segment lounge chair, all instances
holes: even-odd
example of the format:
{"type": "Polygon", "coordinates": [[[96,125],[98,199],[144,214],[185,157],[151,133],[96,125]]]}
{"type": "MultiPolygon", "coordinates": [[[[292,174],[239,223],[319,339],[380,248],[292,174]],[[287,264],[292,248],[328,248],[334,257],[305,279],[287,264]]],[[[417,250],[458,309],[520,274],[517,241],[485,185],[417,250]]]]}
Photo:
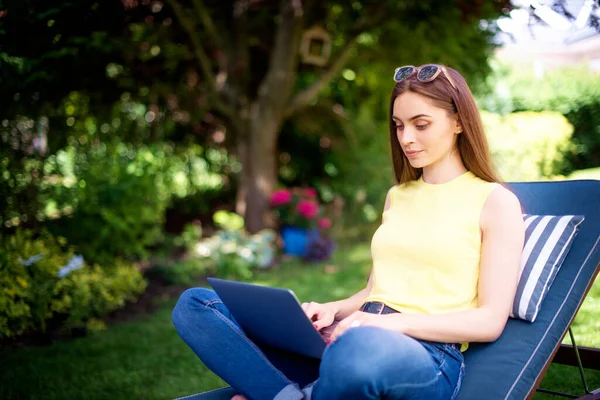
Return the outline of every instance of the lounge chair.
{"type": "MultiPolygon", "coordinates": [[[[575,240],[545,299],[542,307],[534,323],[514,319],[510,319],[501,337],[493,343],[472,343],[466,354],[466,375],[458,395],[458,400],[504,399],[521,400],[533,397],[546,371],[559,349],[560,345],[600,268],[600,181],[582,180],[576,181],[514,183],[508,184],[519,198],[526,213],[545,215],[584,215],[585,219],[575,240]]],[[[180,398],[188,400],[229,400],[235,393],[230,387],[180,398]]],[[[600,390],[596,390],[579,399],[585,400],[600,399],[600,390]]],[[[589,351],[588,356],[598,365],[600,352],[589,351]]],[[[560,354],[563,361],[569,357],[569,347],[562,346],[560,354]]]]}

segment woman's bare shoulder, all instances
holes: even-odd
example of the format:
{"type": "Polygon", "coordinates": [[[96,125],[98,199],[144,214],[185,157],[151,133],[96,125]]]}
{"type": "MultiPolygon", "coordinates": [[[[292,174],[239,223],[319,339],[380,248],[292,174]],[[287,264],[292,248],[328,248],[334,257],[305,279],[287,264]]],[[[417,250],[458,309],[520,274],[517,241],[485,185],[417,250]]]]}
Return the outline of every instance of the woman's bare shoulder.
{"type": "Polygon", "coordinates": [[[482,212],[482,227],[486,226],[495,225],[495,222],[508,218],[521,218],[522,208],[519,199],[514,193],[504,186],[498,184],[492,191],[485,202],[482,212]]]}

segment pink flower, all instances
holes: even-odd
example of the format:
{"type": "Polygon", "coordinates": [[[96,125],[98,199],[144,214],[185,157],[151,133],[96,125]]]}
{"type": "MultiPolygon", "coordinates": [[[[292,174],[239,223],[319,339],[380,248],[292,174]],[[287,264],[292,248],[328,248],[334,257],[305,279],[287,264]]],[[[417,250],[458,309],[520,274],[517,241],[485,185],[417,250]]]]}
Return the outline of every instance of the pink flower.
{"type": "Polygon", "coordinates": [[[312,219],[317,215],[318,211],[318,205],[315,201],[309,200],[300,200],[297,205],[296,210],[300,215],[307,219],[312,219]]]}
{"type": "Polygon", "coordinates": [[[292,195],[290,191],[285,189],[281,189],[274,192],[271,197],[271,204],[274,206],[279,206],[284,205],[290,203],[292,199],[292,195]]]}
{"type": "Polygon", "coordinates": [[[318,222],[318,226],[322,229],[329,229],[332,225],[332,223],[330,219],[328,218],[320,218],[318,222]]]}
{"type": "Polygon", "coordinates": [[[315,189],[310,187],[309,188],[305,188],[304,193],[306,197],[311,198],[313,199],[317,197],[317,193],[315,189]]]}

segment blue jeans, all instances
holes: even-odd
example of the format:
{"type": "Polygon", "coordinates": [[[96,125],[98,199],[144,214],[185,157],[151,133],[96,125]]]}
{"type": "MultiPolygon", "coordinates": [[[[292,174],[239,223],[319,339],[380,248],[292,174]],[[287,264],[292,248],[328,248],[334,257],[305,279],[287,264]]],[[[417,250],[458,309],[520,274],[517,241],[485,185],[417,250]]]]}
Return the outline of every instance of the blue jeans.
{"type": "Polygon", "coordinates": [[[293,400],[310,399],[314,400],[361,399],[407,399],[414,400],[453,399],[458,392],[464,371],[464,358],[455,345],[417,340],[399,333],[376,327],[359,327],[349,329],[328,347],[320,360],[291,353],[253,342],[247,337],[214,291],[202,288],[193,288],[185,291],[181,296],[172,313],[173,324],[181,337],[208,368],[250,400],[293,400]]]}

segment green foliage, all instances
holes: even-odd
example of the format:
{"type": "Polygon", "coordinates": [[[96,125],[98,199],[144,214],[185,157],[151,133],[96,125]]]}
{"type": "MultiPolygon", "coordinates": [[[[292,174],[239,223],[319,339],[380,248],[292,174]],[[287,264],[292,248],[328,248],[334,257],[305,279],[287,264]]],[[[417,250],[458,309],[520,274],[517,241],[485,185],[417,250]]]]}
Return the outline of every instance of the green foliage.
{"type": "Polygon", "coordinates": [[[146,289],[147,283],[139,270],[128,263],[118,260],[108,267],[101,267],[97,264],[85,269],[73,272],[71,278],[66,280],[62,291],[71,298],[71,306],[68,321],[71,326],[78,326],[85,323],[89,320],[94,321],[104,316],[109,312],[123,307],[128,302],[133,300],[146,289]]]}
{"type": "Polygon", "coordinates": [[[580,179],[591,179],[600,180],[600,167],[596,167],[598,168],[592,168],[583,170],[579,170],[574,172],[568,176],[568,179],[573,179],[571,180],[580,179]]]}
{"type": "Polygon", "coordinates": [[[168,285],[179,285],[194,286],[198,283],[199,279],[208,275],[211,273],[211,263],[197,257],[194,257],[168,264],[161,264],[154,266],[150,272],[152,274],[161,277],[168,285]]]}
{"type": "Polygon", "coordinates": [[[174,245],[185,249],[188,251],[192,250],[194,245],[202,238],[202,226],[197,222],[192,223],[185,224],[183,231],[177,236],[173,240],[174,245]]]}
{"type": "Polygon", "coordinates": [[[74,256],[72,250],[64,250],[65,240],[61,238],[56,239],[46,232],[36,238],[31,231],[17,229],[13,235],[0,237],[0,337],[16,336],[29,331],[43,332],[60,327],[64,322],[73,327],[84,326],[87,322],[103,316],[108,312],[121,307],[128,301],[133,299],[145,289],[146,283],[139,271],[129,264],[118,262],[105,268],[95,265],[91,267],[86,265],[81,257],[74,256]]]}
{"type": "Polygon", "coordinates": [[[557,111],[564,115],[573,126],[572,147],[568,149],[560,173],[565,175],[575,170],[600,166],[600,75],[593,73],[585,66],[550,70],[542,74],[536,74],[532,66],[526,63],[511,63],[510,65],[496,62],[493,75],[489,76],[488,83],[493,89],[492,93],[479,99],[480,105],[489,111],[503,113],[526,110],[537,111],[557,111]]]}
{"type": "MultiPolygon", "coordinates": [[[[84,1],[72,6],[57,6],[41,0],[30,0],[26,5],[18,3],[0,21],[0,36],[6,44],[0,53],[5,90],[0,95],[0,104],[8,122],[24,115],[27,120],[49,119],[45,132],[50,143],[48,156],[76,142],[119,142],[136,145],[168,139],[185,146],[191,142],[204,144],[213,142],[229,150],[242,132],[248,108],[257,98],[273,99],[273,104],[289,104],[291,99],[281,85],[261,85],[270,68],[275,30],[281,17],[279,5],[260,2],[238,13],[230,2],[163,3],[130,1],[109,3],[84,1]],[[200,26],[210,20],[215,33],[188,34],[188,27],[200,26]],[[228,71],[217,80],[206,75],[206,71],[215,71],[228,71]],[[197,50],[198,42],[210,57],[205,60],[197,50]],[[257,94],[261,86],[274,92],[257,94]],[[27,26],[27,36],[22,33],[23,26],[27,26]]],[[[391,86],[390,73],[398,63],[445,62],[476,78],[487,71],[485,58],[490,49],[494,24],[484,28],[481,21],[492,20],[505,12],[508,1],[444,3],[438,1],[398,2],[327,0],[303,8],[301,26],[323,26],[332,37],[332,65],[347,43],[356,41],[356,45],[348,54],[348,69],[330,75],[338,76],[320,95],[330,103],[353,112],[369,93],[387,91],[391,86]],[[402,38],[402,52],[398,52],[398,38],[402,38]]],[[[145,257],[143,248],[157,236],[154,228],[164,206],[156,199],[148,208],[148,215],[136,215],[136,222],[126,219],[122,209],[113,212],[106,207],[60,206],[52,196],[47,203],[38,183],[28,185],[31,209],[24,213],[13,204],[8,216],[0,215],[1,223],[10,220],[13,227],[23,221],[23,214],[30,221],[36,221],[42,204],[49,204],[52,212],[71,208],[73,223],[60,232],[79,245],[88,246],[91,229],[98,229],[103,238],[96,249],[84,249],[86,256],[106,260],[110,253],[130,257],[145,257]],[[137,243],[124,249],[107,247],[105,239],[113,230],[120,242],[137,243]],[[74,234],[83,220],[90,221],[80,237],[74,234]],[[135,224],[130,235],[123,233],[123,224],[135,224]],[[141,227],[147,227],[145,235],[138,235],[141,227]]],[[[323,72],[322,68],[299,62],[292,56],[288,72],[295,94],[313,84],[323,72]]],[[[102,197],[127,198],[121,183],[98,194],[102,197]]],[[[295,166],[311,165],[321,170],[312,153],[295,166]]],[[[148,185],[143,181],[140,186],[128,185],[145,195],[148,185]]],[[[25,167],[14,164],[16,173],[26,177],[25,167]]],[[[282,112],[275,112],[273,124],[280,126],[282,112]]],[[[293,175],[301,178],[306,169],[298,167],[293,175]]],[[[317,184],[309,178],[293,184],[317,184]]],[[[312,129],[324,126],[316,117],[312,129]]],[[[227,174],[241,172],[237,164],[227,174]]],[[[374,211],[367,207],[368,216],[374,211]]]]}
{"type": "Polygon", "coordinates": [[[235,213],[230,212],[223,210],[221,210],[214,213],[213,220],[217,226],[227,231],[236,231],[242,229],[244,226],[244,219],[239,215],[235,213]]]}
{"type": "Polygon", "coordinates": [[[136,151],[121,144],[113,149],[103,146],[99,148],[88,148],[84,154],[78,154],[74,148],[67,150],[71,159],[84,158],[85,162],[73,163],[73,174],[77,183],[70,188],[77,202],[71,215],[52,226],[54,231],[66,237],[87,259],[104,264],[111,261],[114,256],[135,257],[146,257],[146,247],[152,244],[158,239],[168,201],[168,197],[164,190],[159,190],[160,179],[164,173],[163,165],[153,162],[152,153],[144,149],[136,151]]]}
{"type": "Polygon", "coordinates": [[[46,322],[53,314],[52,308],[61,303],[64,299],[58,298],[51,308],[50,303],[53,296],[54,286],[58,280],[57,274],[61,266],[65,264],[72,254],[63,252],[58,242],[47,234],[40,238],[33,240],[31,232],[17,230],[13,236],[0,236],[0,255],[1,259],[0,282],[0,336],[10,336],[17,335],[29,329],[45,331],[46,327],[46,322]]]}
{"type": "Polygon", "coordinates": [[[482,111],[482,117],[488,138],[495,165],[502,179],[509,181],[528,181],[554,177],[562,171],[565,160],[565,155],[573,148],[570,140],[573,129],[565,117],[556,112],[518,112],[503,116],[482,111]]]}
{"type": "Polygon", "coordinates": [[[113,146],[101,145],[76,148],[71,146],[50,159],[51,170],[61,177],[63,185],[55,188],[55,197],[59,202],[58,209],[69,207],[73,210],[68,216],[51,224],[51,230],[65,237],[89,260],[103,264],[110,263],[114,257],[147,258],[147,248],[160,240],[166,209],[172,198],[218,188],[223,184],[221,176],[210,171],[209,166],[201,156],[202,149],[191,147],[183,154],[176,154],[169,145],[135,146],[118,143],[113,146]]]}
{"type": "Polygon", "coordinates": [[[345,199],[345,208],[342,220],[335,223],[343,226],[342,232],[348,236],[352,236],[362,239],[368,239],[380,221],[380,217],[387,192],[395,182],[391,158],[389,128],[387,121],[387,115],[382,118],[375,118],[373,112],[378,109],[376,105],[376,99],[370,98],[359,110],[353,121],[348,124],[347,139],[334,154],[334,163],[339,166],[339,175],[332,182],[333,190],[345,199]]]}

